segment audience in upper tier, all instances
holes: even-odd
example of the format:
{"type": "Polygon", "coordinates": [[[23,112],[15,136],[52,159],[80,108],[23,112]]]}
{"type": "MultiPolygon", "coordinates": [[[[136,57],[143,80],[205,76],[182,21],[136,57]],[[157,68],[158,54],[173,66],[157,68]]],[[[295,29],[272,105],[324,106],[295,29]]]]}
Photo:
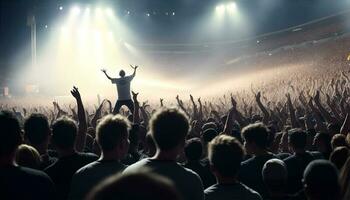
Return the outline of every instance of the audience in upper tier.
{"type": "Polygon", "coordinates": [[[132,92],[133,111],[122,107],[119,114],[113,116],[113,108],[109,100],[104,100],[94,109],[90,107],[85,110],[79,91],[74,87],[71,92],[76,102],[76,107],[67,111],[55,101],[53,109],[46,107],[31,108],[12,107],[8,105],[0,105],[0,199],[35,199],[80,200],[120,199],[219,200],[232,199],[297,200],[346,200],[350,198],[350,104],[349,99],[350,93],[348,72],[342,72],[340,76],[333,76],[333,80],[318,82],[308,88],[290,89],[291,93],[284,96],[253,90],[253,95],[243,92],[210,101],[196,99],[191,95],[188,103],[176,96],[177,108],[167,106],[164,100],[160,98],[160,106],[138,101],[138,93],[132,92]]]}

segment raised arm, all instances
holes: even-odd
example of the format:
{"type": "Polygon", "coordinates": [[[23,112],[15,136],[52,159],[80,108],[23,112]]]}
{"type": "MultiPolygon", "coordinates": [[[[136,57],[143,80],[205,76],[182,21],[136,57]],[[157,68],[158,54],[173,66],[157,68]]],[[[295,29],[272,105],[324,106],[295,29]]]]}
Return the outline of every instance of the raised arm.
{"type": "Polygon", "coordinates": [[[114,79],[110,77],[107,73],[105,69],[101,69],[101,70],[109,80],[110,80],[114,79]]]}
{"type": "Polygon", "coordinates": [[[255,96],[256,102],[260,110],[262,111],[263,115],[263,122],[266,123],[268,122],[270,115],[266,108],[265,107],[262,103],[261,100],[261,92],[259,91],[255,96]]]}
{"type": "Polygon", "coordinates": [[[133,70],[134,68],[134,71],[132,75],[134,77],[135,77],[138,66],[136,64],[135,66],[131,65],[130,66],[133,70]]]}
{"type": "Polygon", "coordinates": [[[133,122],[135,124],[140,124],[140,115],[139,113],[140,107],[137,97],[139,93],[136,93],[132,91],[132,93],[134,104],[133,122]]]}
{"type": "Polygon", "coordinates": [[[85,112],[84,108],[78,88],[76,88],[75,85],[71,91],[72,96],[76,99],[77,103],[78,111],[78,118],[79,122],[78,129],[77,140],[76,138],[75,148],[78,152],[82,152],[84,150],[86,137],[87,128],[87,124],[85,112]]]}
{"type": "Polygon", "coordinates": [[[288,110],[289,110],[291,122],[293,128],[299,128],[300,126],[297,119],[295,114],[295,110],[292,103],[291,98],[289,93],[286,94],[287,100],[288,110]]]}

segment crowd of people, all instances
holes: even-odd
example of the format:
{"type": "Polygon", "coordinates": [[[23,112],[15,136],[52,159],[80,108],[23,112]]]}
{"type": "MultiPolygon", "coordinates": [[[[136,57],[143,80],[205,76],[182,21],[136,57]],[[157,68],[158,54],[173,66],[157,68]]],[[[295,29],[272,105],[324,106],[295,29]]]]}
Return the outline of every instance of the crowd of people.
{"type": "Polygon", "coordinates": [[[168,107],[162,98],[157,106],[151,107],[145,102],[139,103],[138,93],[132,92],[132,109],[123,108],[113,111],[112,102],[104,99],[94,112],[86,112],[79,90],[74,86],[71,93],[76,102],[76,107],[69,111],[62,109],[58,103],[54,102],[53,109],[37,108],[27,109],[11,109],[3,105],[0,114],[0,191],[1,199],[181,199],[185,200],[208,199],[333,199],[338,200],[350,198],[350,160],[349,156],[350,132],[349,76],[344,70],[328,82],[317,82],[308,90],[291,90],[282,97],[267,96],[261,91],[252,91],[251,95],[242,95],[236,94],[222,97],[216,102],[204,101],[200,98],[196,99],[190,94],[190,104],[176,96],[177,107],[168,107]]]}

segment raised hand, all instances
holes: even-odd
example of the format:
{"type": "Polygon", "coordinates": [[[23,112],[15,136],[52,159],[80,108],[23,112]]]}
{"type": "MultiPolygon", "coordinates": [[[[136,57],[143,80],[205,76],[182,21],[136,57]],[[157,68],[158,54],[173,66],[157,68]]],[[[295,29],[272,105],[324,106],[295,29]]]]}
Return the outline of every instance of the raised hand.
{"type": "Polygon", "coordinates": [[[231,92],[230,96],[232,107],[235,108],[237,107],[237,103],[233,97],[232,93],[231,92]]]}
{"type": "Polygon", "coordinates": [[[194,101],[193,96],[190,94],[190,99],[193,103],[194,101]]]}
{"type": "Polygon", "coordinates": [[[200,96],[198,99],[198,103],[201,104],[202,104],[200,96]]]}
{"type": "Polygon", "coordinates": [[[81,97],[77,87],[73,86],[73,89],[71,91],[72,96],[76,99],[81,99],[81,97]]]}
{"type": "Polygon", "coordinates": [[[102,69],[100,70],[104,73],[106,73],[106,69],[102,69]]]}
{"type": "Polygon", "coordinates": [[[260,101],[261,97],[261,92],[259,91],[255,96],[256,101],[260,101]]]}
{"type": "Polygon", "coordinates": [[[133,100],[134,102],[138,102],[138,101],[137,97],[139,93],[134,93],[136,92],[132,91],[133,100]]]}
{"type": "Polygon", "coordinates": [[[135,66],[131,65],[130,66],[131,68],[135,70],[139,67],[136,65],[135,66]]]}
{"type": "Polygon", "coordinates": [[[321,91],[317,90],[315,95],[314,98],[315,102],[319,102],[320,100],[320,92],[321,91]]]}

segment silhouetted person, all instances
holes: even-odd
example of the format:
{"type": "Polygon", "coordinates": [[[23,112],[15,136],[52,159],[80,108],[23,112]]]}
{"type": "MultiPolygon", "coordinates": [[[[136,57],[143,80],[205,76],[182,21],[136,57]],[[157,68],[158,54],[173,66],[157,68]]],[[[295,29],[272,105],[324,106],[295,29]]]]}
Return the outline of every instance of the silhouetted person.
{"type": "Polygon", "coordinates": [[[315,160],[310,163],[307,167],[304,172],[303,184],[306,196],[308,200],[340,200],[340,186],[338,176],[338,172],[335,166],[330,162],[326,160],[315,160]]]}
{"type": "Polygon", "coordinates": [[[314,139],[313,145],[316,147],[317,151],[318,151],[322,154],[323,158],[328,160],[330,155],[332,151],[331,142],[332,137],[329,134],[325,133],[317,133],[314,139]]]}
{"type": "Polygon", "coordinates": [[[108,178],[96,186],[94,190],[88,196],[87,200],[110,200],[114,199],[123,200],[182,200],[173,182],[166,178],[157,174],[152,173],[148,172],[138,172],[136,173],[119,174],[108,178]]]}
{"type": "Polygon", "coordinates": [[[17,119],[9,112],[1,111],[0,114],[0,181],[0,199],[3,200],[17,199],[36,200],[41,200],[54,199],[56,198],[54,185],[49,177],[44,173],[40,171],[24,167],[18,166],[15,162],[15,155],[17,147],[21,144],[22,140],[20,125],[17,119]]]}
{"type": "Polygon", "coordinates": [[[341,147],[336,147],[331,154],[329,160],[336,166],[338,170],[341,170],[345,163],[348,158],[349,158],[350,152],[348,148],[344,146],[339,146],[341,147]]]}
{"type": "Polygon", "coordinates": [[[150,121],[150,126],[151,134],[155,142],[157,150],[155,155],[151,158],[146,158],[126,168],[125,173],[130,172],[135,172],[147,168],[152,172],[162,175],[172,180],[184,200],[203,200],[204,196],[202,183],[200,177],[194,172],[179,165],[175,160],[184,149],[186,135],[188,134],[189,128],[189,123],[187,117],[181,112],[173,108],[171,109],[166,109],[156,112],[152,117],[150,121]]]}
{"type": "Polygon", "coordinates": [[[76,122],[66,116],[57,120],[52,126],[52,144],[56,149],[59,155],[59,160],[44,170],[48,174],[55,184],[57,189],[59,199],[67,199],[69,193],[71,182],[72,177],[77,170],[86,165],[98,159],[98,158],[95,154],[81,153],[77,152],[74,145],[76,140],[77,131],[77,127],[76,122]]]}
{"type": "Polygon", "coordinates": [[[242,146],[239,141],[235,138],[231,136],[225,135],[221,135],[216,137],[209,143],[208,150],[208,156],[213,174],[214,174],[217,180],[216,184],[211,186],[205,190],[205,200],[227,200],[236,199],[257,200],[261,199],[260,195],[255,191],[248,187],[238,181],[237,177],[244,155],[244,150],[242,146]]]}
{"type": "Polygon", "coordinates": [[[260,123],[256,123],[247,126],[242,129],[242,137],[244,141],[244,146],[247,153],[253,156],[253,157],[243,162],[239,172],[239,180],[244,184],[256,191],[265,199],[268,195],[267,189],[263,182],[261,172],[265,162],[273,158],[276,158],[276,156],[267,150],[268,140],[268,129],[264,124],[260,123]]]}
{"type": "Polygon", "coordinates": [[[290,196],[287,195],[286,192],[288,174],[287,169],[285,164],[282,160],[276,159],[272,159],[268,161],[267,161],[264,166],[262,170],[263,181],[267,187],[269,193],[269,197],[266,199],[273,200],[281,200],[290,199],[290,196]]]}
{"type": "Polygon", "coordinates": [[[112,78],[107,74],[106,70],[102,69],[102,71],[111,82],[117,86],[118,98],[116,102],[115,106],[113,110],[113,114],[117,114],[122,106],[124,105],[128,107],[132,114],[134,111],[134,104],[131,98],[130,91],[130,86],[131,82],[135,76],[138,66],[132,67],[134,66],[131,66],[132,70],[133,68],[134,70],[133,74],[129,76],[125,76],[125,72],[126,71],[122,70],[119,72],[120,78],[112,78]]]}
{"type": "Polygon", "coordinates": [[[39,153],[41,157],[41,161],[40,168],[42,170],[51,165],[58,160],[57,159],[57,158],[49,155],[48,149],[49,141],[50,143],[51,132],[48,121],[47,117],[45,115],[38,113],[33,113],[26,119],[24,125],[25,137],[29,144],[33,146],[39,153]]]}
{"type": "Polygon", "coordinates": [[[204,188],[206,188],[216,183],[215,177],[214,176],[208,168],[204,166],[203,165],[200,161],[201,158],[203,153],[203,149],[202,144],[199,138],[193,138],[187,141],[186,140],[186,144],[184,150],[187,161],[185,162],[184,167],[185,167],[192,170],[197,173],[200,177],[203,183],[204,188]]]}
{"type": "Polygon", "coordinates": [[[287,192],[290,194],[294,194],[302,189],[302,179],[304,171],[308,164],[315,159],[313,155],[305,150],[307,141],[307,133],[300,129],[291,129],[288,133],[288,143],[290,151],[294,154],[284,160],[287,168],[288,174],[288,183],[287,192]]]}
{"type": "Polygon", "coordinates": [[[40,156],[37,150],[33,147],[28,145],[22,144],[17,148],[16,155],[16,163],[21,166],[40,170],[41,160],[40,156]]]}
{"type": "Polygon", "coordinates": [[[120,172],[126,168],[120,161],[127,153],[129,145],[128,134],[130,127],[129,121],[124,117],[120,115],[112,116],[114,115],[109,115],[104,117],[97,127],[97,136],[96,140],[102,151],[100,159],[87,165],[78,170],[73,177],[71,189],[69,199],[76,200],[85,199],[86,195],[90,192],[95,185],[100,182],[107,177],[119,172],[120,172]]]}

